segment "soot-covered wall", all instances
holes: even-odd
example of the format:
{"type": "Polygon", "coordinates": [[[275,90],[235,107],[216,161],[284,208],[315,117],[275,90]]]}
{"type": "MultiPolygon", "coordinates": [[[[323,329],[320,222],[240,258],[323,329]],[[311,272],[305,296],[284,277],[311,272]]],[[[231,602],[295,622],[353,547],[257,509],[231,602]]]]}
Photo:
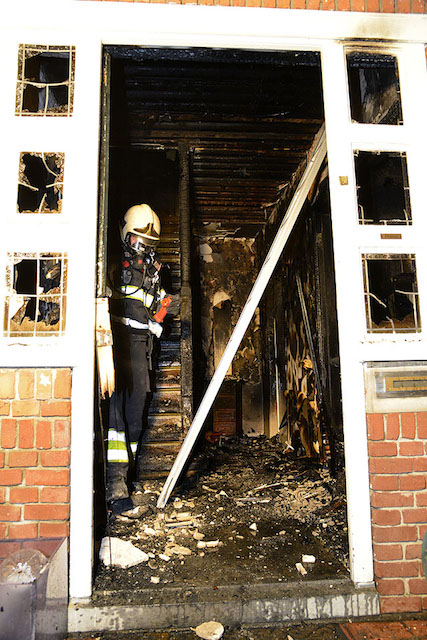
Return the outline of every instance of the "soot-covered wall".
{"type": "MultiPolygon", "coordinates": [[[[206,376],[211,378],[243,309],[257,274],[258,264],[254,239],[219,237],[205,237],[200,239],[199,245],[201,296],[200,308],[203,354],[206,361],[206,376]]],[[[226,376],[242,385],[242,431],[253,435],[264,432],[261,383],[261,342],[259,312],[256,312],[226,376]]]]}
{"type": "Polygon", "coordinates": [[[291,444],[300,454],[323,458],[325,454],[324,441],[330,445],[334,464],[338,462],[336,450],[341,439],[342,426],[339,372],[339,351],[338,346],[332,240],[327,179],[323,178],[315,193],[307,203],[291,236],[268,289],[263,311],[266,317],[266,360],[264,365],[269,383],[265,394],[270,400],[270,422],[276,422],[277,382],[282,403],[280,415],[280,432],[283,442],[291,444]],[[316,365],[319,373],[317,381],[314,369],[316,365]],[[303,315],[303,306],[307,313],[306,322],[303,315]],[[277,358],[273,354],[276,340],[277,358]],[[309,339],[310,333],[313,345],[311,350],[309,339]],[[300,291],[298,287],[298,276],[301,283],[300,291]]]}

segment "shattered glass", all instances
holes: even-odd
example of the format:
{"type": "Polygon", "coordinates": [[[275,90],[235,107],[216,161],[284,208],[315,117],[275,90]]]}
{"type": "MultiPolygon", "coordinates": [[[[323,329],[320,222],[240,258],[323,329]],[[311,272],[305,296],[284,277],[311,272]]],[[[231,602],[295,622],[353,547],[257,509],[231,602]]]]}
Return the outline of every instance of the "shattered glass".
{"type": "Polygon", "coordinates": [[[362,256],[365,297],[365,307],[368,333],[411,333],[421,331],[415,256],[411,254],[366,254],[362,256]]]}
{"type": "Polygon", "coordinates": [[[65,330],[65,316],[67,280],[67,259],[65,254],[19,253],[9,254],[9,263],[6,270],[6,285],[8,292],[5,303],[4,332],[8,337],[26,336],[61,335],[65,330]]]}
{"type": "Polygon", "coordinates": [[[17,209],[19,213],[62,213],[62,198],[64,162],[64,153],[47,153],[25,152],[20,154],[19,178],[18,187],[17,209]]]}
{"type": "Polygon", "coordinates": [[[75,60],[75,47],[71,46],[30,45],[20,44],[18,58],[18,73],[16,97],[16,115],[51,115],[68,116],[72,114],[73,108],[75,60]]]}

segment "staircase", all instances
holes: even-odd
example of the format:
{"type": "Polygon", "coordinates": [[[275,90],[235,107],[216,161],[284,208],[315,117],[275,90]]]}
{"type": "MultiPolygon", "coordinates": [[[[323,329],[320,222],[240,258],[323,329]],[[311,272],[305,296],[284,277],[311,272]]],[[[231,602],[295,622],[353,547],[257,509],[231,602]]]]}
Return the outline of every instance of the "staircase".
{"type": "MultiPolygon", "coordinates": [[[[181,410],[180,319],[177,315],[164,329],[164,335],[155,346],[153,357],[154,381],[152,388],[153,395],[148,407],[147,426],[143,436],[140,452],[139,480],[161,478],[167,477],[185,436],[182,419],[181,410]]],[[[173,292],[179,292],[181,283],[179,228],[175,219],[173,222],[166,219],[163,223],[162,234],[159,249],[159,253],[164,264],[170,265],[173,292]]]]}

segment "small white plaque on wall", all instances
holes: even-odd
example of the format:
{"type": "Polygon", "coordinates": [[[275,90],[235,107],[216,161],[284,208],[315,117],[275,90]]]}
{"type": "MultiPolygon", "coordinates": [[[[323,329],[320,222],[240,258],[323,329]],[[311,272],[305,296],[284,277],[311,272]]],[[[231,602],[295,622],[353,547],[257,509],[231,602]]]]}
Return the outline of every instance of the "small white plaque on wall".
{"type": "Polygon", "coordinates": [[[364,364],[366,409],[367,413],[397,413],[419,411],[427,411],[427,361],[389,361],[387,362],[368,362],[364,364]]]}

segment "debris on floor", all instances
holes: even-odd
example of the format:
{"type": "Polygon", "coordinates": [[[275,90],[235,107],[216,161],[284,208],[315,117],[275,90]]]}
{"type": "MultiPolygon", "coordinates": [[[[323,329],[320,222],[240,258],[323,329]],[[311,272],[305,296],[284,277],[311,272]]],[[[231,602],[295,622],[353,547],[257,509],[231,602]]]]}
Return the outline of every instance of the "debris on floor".
{"type": "MultiPolygon", "coordinates": [[[[348,622],[341,624],[316,621],[293,623],[285,623],[279,628],[226,628],[222,640],[349,640],[425,640],[427,636],[427,621],[423,619],[410,619],[405,617],[399,621],[400,613],[390,619],[348,622]]],[[[129,631],[96,633],[89,636],[85,636],[73,634],[68,636],[68,640],[194,640],[194,632],[186,630],[168,630],[166,631],[141,631],[133,632],[129,631]]]]}
{"type": "Polygon", "coordinates": [[[110,535],[128,541],[148,555],[149,561],[127,570],[99,565],[95,583],[95,599],[113,591],[131,591],[148,587],[159,588],[167,584],[190,586],[257,583],[292,580],[328,579],[347,575],[348,557],[345,500],[342,482],[330,476],[327,466],[308,458],[298,458],[290,451],[285,453],[279,438],[235,436],[209,449],[207,469],[196,479],[188,480],[179,487],[179,496],[173,498],[164,510],[157,509],[156,504],[162,485],[161,481],[145,481],[131,497],[144,515],[139,520],[120,515],[110,526],[110,535]]]}
{"type": "Polygon", "coordinates": [[[99,554],[100,559],[106,567],[113,565],[125,569],[149,560],[149,556],[138,548],[134,546],[131,542],[118,538],[110,537],[104,537],[101,542],[99,554]]]}
{"type": "MultiPolygon", "coordinates": [[[[286,623],[278,628],[226,628],[221,640],[338,640],[344,640],[338,629],[338,625],[330,623],[313,623],[307,624],[303,622],[298,624],[286,623]]],[[[95,633],[91,635],[79,635],[73,634],[68,636],[67,640],[197,640],[193,630],[173,630],[158,631],[128,631],[95,633]]],[[[393,640],[401,640],[399,637],[393,640]]]]}
{"type": "Polygon", "coordinates": [[[222,624],[215,621],[211,621],[200,624],[194,630],[197,636],[203,640],[220,640],[224,633],[224,628],[222,624]]]}

